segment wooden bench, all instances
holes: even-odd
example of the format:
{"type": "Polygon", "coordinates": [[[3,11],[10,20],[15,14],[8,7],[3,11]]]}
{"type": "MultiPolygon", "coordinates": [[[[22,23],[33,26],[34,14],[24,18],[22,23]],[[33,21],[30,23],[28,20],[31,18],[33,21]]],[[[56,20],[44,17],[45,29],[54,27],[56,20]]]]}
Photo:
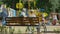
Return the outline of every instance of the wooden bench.
{"type": "MultiPolygon", "coordinates": [[[[7,17],[5,18],[6,22],[6,25],[9,26],[38,26],[39,27],[39,18],[37,17],[7,17]],[[36,25],[37,23],[38,25],[36,25]]],[[[40,28],[37,28],[37,34],[40,33],[40,29],[39,31],[40,28]]]]}
{"type": "Polygon", "coordinates": [[[5,19],[7,24],[5,25],[10,26],[36,26],[34,25],[39,24],[39,18],[37,17],[6,17],[5,19]]]}

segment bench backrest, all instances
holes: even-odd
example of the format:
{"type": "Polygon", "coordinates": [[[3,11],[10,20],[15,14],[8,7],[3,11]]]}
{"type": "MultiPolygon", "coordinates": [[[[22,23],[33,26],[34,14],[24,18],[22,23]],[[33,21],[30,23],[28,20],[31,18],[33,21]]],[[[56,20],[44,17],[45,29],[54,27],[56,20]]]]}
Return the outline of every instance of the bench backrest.
{"type": "Polygon", "coordinates": [[[8,26],[19,26],[17,25],[22,26],[24,26],[30,24],[32,26],[34,26],[39,23],[39,18],[37,17],[6,17],[5,19],[8,26]]]}

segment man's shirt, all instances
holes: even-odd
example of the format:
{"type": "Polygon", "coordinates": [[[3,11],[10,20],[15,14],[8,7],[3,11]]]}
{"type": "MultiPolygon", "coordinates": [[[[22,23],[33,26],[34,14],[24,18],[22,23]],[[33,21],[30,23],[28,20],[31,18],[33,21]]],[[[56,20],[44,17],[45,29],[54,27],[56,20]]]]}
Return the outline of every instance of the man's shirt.
{"type": "Polygon", "coordinates": [[[27,17],[25,12],[21,12],[21,16],[26,17],[27,17]]]}

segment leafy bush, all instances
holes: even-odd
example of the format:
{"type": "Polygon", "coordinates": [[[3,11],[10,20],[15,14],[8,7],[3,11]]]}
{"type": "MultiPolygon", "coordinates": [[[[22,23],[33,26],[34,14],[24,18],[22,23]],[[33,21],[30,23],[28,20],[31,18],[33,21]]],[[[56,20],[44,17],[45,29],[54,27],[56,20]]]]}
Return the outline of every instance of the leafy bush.
{"type": "Polygon", "coordinates": [[[0,5],[4,3],[0,1],[0,5]]]}

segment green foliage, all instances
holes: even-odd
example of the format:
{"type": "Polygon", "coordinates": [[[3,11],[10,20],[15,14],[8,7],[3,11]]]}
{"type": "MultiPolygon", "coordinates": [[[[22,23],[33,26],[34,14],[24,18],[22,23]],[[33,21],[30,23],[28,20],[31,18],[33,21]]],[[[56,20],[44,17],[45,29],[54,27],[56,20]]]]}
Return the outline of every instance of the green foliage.
{"type": "Polygon", "coordinates": [[[51,6],[52,8],[52,4],[48,1],[50,0],[36,0],[36,4],[37,2],[36,7],[39,8],[44,8],[47,13],[50,13],[51,8],[50,10],[51,6]]]}
{"type": "Polygon", "coordinates": [[[0,5],[4,3],[0,1],[0,5]]]}
{"type": "Polygon", "coordinates": [[[31,7],[34,8],[34,2],[30,2],[31,7]]]}
{"type": "Polygon", "coordinates": [[[7,6],[12,8],[15,9],[16,9],[16,3],[20,2],[18,1],[20,0],[12,0],[14,1],[10,0],[3,0],[4,3],[8,5],[7,6]]]}

